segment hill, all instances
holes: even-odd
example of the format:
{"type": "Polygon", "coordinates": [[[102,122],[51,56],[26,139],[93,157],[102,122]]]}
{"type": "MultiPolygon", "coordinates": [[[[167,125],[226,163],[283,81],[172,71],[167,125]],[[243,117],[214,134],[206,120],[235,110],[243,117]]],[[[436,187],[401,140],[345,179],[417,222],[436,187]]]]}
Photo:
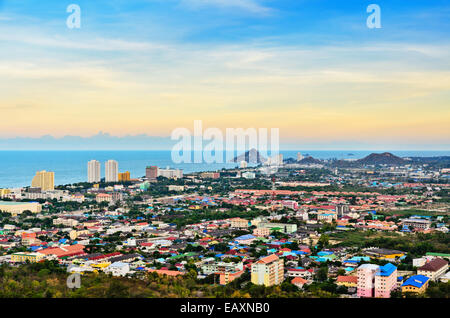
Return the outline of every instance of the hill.
{"type": "Polygon", "coordinates": [[[399,157],[387,152],[379,154],[373,153],[363,158],[356,161],[357,163],[365,165],[400,165],[405,164],[409,161],[404,160],[403,158],[399,157]]]}
{"type": "Polygon", "coordinates": [[[245,161],[249,163],[257,163],[257,164],[266,162],[268,160],[262,156],[256,149],[252,148],[252,149],[248,151],[243,154],[236,157],[229,162],[238,162],[245,161]]]}

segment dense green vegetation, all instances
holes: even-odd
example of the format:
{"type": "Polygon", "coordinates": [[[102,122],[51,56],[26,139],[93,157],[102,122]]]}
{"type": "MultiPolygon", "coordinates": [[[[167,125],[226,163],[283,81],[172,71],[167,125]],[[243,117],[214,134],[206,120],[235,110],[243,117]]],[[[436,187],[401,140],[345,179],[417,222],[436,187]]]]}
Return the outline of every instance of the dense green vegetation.
{"type": "Polygon", "coordinates": [[[288,282],[278,286],[267,287],[255,285],[249,282],[250,274],[246,273],[228,285],[222,286],[214,284],[214,277],[208,277],[202,280],[197,279],[195,271],[191,270],[184,276],[172,277],[162,276],[155,273],[145,273],[141,277],[130,278],[114,277],[100,273],[96,274],[86,274],[81,277],[81,289],[69,289],[66,282],[68,275],[56,262],[47,261],[42,263],[26,264],[19,267],[11,267],[7,265],[0,266],[0,297],[32,297],[36,298],[49,297],[98,297],[103,298],[126,297],[134,298],[145,297],[168,297],[172,298],[181,297],[304,297],[330,297],[338,295],[317,289],[307,294],[288,282]]]}
{"type": "Polygon", "coordinates": [[[330,239],[341,241],[337,246],[359,247],[357,248],[371,247],[376,246],[376,247],[400,250],[414,255],[421,256],[428,252],[450,253],[450,235],[443,233],[422,234],[422,233],[401,235],[396,233],[384,233],[376,231],[368,231],[352,230],[354,231],[339,232],[330,234],[330,239]]]}

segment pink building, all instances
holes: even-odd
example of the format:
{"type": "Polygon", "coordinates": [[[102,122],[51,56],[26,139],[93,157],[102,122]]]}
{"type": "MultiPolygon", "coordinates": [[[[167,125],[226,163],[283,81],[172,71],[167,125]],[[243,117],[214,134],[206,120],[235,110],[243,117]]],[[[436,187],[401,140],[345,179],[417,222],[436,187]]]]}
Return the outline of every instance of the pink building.
{"type": "Polygon", "coordinates": [[[390,298],[390,294],[393,289],[396,288],[397,282],[397,268],[393,264],[389,263],[383,266],[380,266],[372,264],[364,264],[358,267],[357,272],[357,293],[358,297],[362,297],[369,298],[373,297],[382,298],[390,298]]]}
{"type": "Polygon", "coordinates": [[[391,291],[397,287],[397,267],[390,263],[388,263],[383,266],[381,266],[375,276],[375,297],[380,298],[390,298],[391,291]]]}
{"type": "Polygon", "coordinates": [[[358,276],[357,285],[357,296],[360,297],[369,297],[369,298],[374,296],[375,280],[375,275],[379,269],[379,265],[369,264],[364,264],[359,266],[357,270],[357,278],[358,276]]]}

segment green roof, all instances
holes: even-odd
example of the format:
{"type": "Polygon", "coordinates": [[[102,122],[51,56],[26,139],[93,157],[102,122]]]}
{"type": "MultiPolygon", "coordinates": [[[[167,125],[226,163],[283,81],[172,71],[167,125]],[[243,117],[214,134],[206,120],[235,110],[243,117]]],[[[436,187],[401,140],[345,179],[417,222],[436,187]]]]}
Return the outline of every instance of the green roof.
{"type": "Polygon", "coordinates": [[[20,205],[32,203],[38,203],[36,202],[23,202],[7,201],[0,201],[0,205],[11,205],[9,206],[16,205],[20,205]]]}
{"type": "Polygon", "coordinates": [[[450,258],[450,254],[440,253],[431,252],[427,252],[426,255],[429,256],[439,256],[443,257],[450,258]]]}

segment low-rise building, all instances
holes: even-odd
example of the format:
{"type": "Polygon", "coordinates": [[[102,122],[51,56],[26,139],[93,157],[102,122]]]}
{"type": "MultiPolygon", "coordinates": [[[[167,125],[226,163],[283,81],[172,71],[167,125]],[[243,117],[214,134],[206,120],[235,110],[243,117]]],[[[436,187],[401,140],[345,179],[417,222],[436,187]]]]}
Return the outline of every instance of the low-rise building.
{"type": "Polygon", "coordinates": [[[45,255],[44,255],[40,253],[31,253],[19,252],[17,253],[11,254],[11,262],[25,262],[30,261],[28,262],[34,263],[38,262],[43,259],[45,255]]]}
{"type": "Polygon", "coordinates": [[[448,262],[445,260],[441,258],[437,257],[428,262],[424,265],[418,269],[417,274],[429,277],[432,281],[436,281],[439,277],[445,274],[445,273],[448,269],[448,262]]]}
{"type": "Polygon", "coordinates": [[[401,285],[402,293],[416,293],[420,294],[424,292],[427,289],[430,279],[429,277],[422,275],[414,275],[409,278],[401,285]]]}

